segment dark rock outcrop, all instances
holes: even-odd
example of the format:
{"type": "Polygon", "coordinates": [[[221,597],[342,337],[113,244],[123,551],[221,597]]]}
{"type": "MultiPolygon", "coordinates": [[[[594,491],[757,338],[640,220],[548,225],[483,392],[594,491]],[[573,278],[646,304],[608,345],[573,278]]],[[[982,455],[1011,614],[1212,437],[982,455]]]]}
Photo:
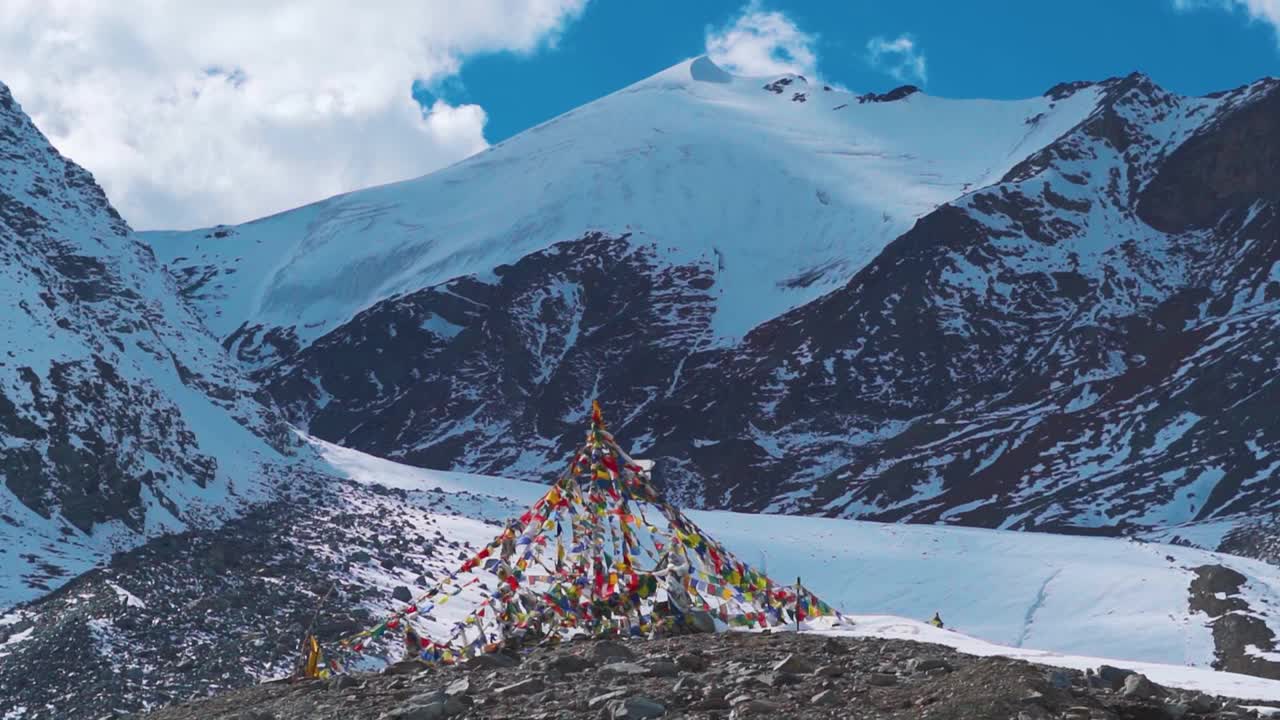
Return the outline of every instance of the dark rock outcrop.
{"type": "Polygon", "coordinates": [[[1190,585],[1189,607],[1194,612],[1203,612],[1210,616],[1216,656],[1214,667],[1221,670],[1276,679],[1280,679],[1280,663],[1263,656],[1276,651],[1276,637],[1263,618],[1256,614],[1241,593],[1246,578],[1234,570],[1218,565],[1208,565],[1195,568],[1196,576],[1190,585]]]}

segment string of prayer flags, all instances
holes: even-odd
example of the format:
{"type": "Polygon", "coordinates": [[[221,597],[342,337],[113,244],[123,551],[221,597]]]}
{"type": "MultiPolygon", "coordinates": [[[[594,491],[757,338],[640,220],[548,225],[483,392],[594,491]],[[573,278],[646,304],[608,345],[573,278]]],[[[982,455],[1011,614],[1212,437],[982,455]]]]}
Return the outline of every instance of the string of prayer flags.
{"type": "Polygon", "coordinates": [[[650,480],[647,462],[631,459],[608,430],[598,403],[592,403],[591,423],[584,444],[573,454],[563,474],[530,508],[506,524],[497,536],[424,593],[379,624],[340,641],[343,652],[366,652],[390,631],[417,632],[409,621],[423,617],[481,583],[480,573],[494,578],[470,612],[444,629],[448,636],[440,641],[420,632],[420,660],[447,664],[530,637],[565,638],[579,634],[652,633],[703,612],[722,629],[746,629],[770,627],[839,613],[797,583],[794,594],[743,562],[662,497],[650,480]]]}

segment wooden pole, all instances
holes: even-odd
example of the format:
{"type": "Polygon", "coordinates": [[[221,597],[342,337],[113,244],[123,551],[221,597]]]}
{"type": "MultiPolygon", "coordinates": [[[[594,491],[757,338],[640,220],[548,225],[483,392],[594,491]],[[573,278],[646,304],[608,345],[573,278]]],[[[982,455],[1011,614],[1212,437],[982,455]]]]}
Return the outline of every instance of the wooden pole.
{"type": "Polygon", "coordinates": [[[800,603],[801,579],[799,575],[796,582],[796,603],[795,610],[796,632],[800,633],[800,603]]]}

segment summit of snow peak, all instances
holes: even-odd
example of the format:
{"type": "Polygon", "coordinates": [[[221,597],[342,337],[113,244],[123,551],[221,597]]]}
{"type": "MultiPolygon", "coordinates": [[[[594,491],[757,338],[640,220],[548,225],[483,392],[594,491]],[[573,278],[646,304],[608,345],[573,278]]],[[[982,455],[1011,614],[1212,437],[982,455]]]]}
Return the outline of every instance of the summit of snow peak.
{"type": "Polygon", "coordinates": [[[257,327],[259,340],[272,331],[304,346],[382,300],[469,275],[485,283],[492,268],[591,231],[632,235],[633,245],[654,245],[665,262],[714,261],[717,289],[708,343],[732,342],[763,321],[839,287],[918,218],[978,187],[997,181],[1005,171],[1082,120],[1094,107],[1097,93],[1081,93],[1062,103],[1039,97],[1018,101],[948,100],[915,94],[909,103],[858,103],[855,96],[838,92],[807,93],[807,102],[795,102],[797,92],[763,92],[759,81],[734,78],[705,58],[692,59],[526,131],[478,155],[422,178],[354,192],[239,226],[213,243],[208,230],[145,233],[162,259],[180,276],[194,279],[185,289],[220,338],[257,327]]]}

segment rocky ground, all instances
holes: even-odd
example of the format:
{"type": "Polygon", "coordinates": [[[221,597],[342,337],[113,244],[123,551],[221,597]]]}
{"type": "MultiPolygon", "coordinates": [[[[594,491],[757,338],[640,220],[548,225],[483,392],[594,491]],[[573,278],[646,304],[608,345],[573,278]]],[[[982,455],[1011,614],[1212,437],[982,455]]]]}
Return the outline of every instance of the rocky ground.
{"type": "MultiPolygon", "coordinates": [[[[465,504],[468,515],[482,514],[467,495],[424,494],[410,502],[405,492],[323,478],[312,478],[295,484],[292,496],[259,507],[220,528],[160,537],[138,548],[115,555],[109,565],[81,575],[50,595],[0,615],[0,718],[30,720],[115,716],[242,687],[287,674],[298,658],[298,643],[308,627],[327,642],[371,624],[380,613],[430,583],[472,549],[451,520],[465,504]]],[[[474,521],[461,521],[475,525],[480,538],[497,531],[474,521]]],[[[494,506],[493,511],[505,517],[512,509],[494,506]]]]}
{"type": "MultiPolygon", "coordinates": [[[[536,649],[506,667],[486,658],[477,669],[398,667],[399,674],[353,676],[328,683],[260,684],[264,679],[286,676],[298,659],[298,639],[311,627],[327,644],[370,623],[430,584],[497,530],[470,517],[494,520],[515,514],[519,508],[469,494],[416,493],[314,477],[293,487],[293,494],[221,527],[165,537],[114,557],[110,565],[77,578],[55,593],[0,616],[0,718],[28,720],[118,717],[171,706],[156,718],[224,718],[240,720],[342,717],[346,720],[437,717],[446,709],[404,712],[454,688],[447,710],[469,718],[643,717],[641,697],[663,707],[664,717],[709,718],[763,711],[781,717],[1061,717],[1142,718],[1185,717],[1232,717],[1210,701],[1137,683],[1128,693],[1082,675],[1003,660],[971,658],[945,648],[893,641],[747,635],[679,637],[626,645],[621,666],[605,667],[609,645],[588,642],[560,649],[536,649]],[[774,667],[792,653],[801,658],[788,667],[774,667]],[[466,677],[466,693],[451,684],[466,677]]],[[[1211,618],[1221,669],[1275,677],[1274,668],[1248,649],[1276,647],[1266,624],[1254,620],[1236,574],[1221,566],[1199,567],[1188,600],[1211,618]]],[[[374,654],[398,653],[398,638],[387,636],[374,654]]]]}
{"type": "Polygon", "coordinates": [[[328,680],[268,683],[140,716],[152,720],[380,720],[589,718],[607,720],[658,718],[714,719],[751,718],[994,718],[1023,720],[1072,719],[1159,720],[1256,717],[1258,712],[1235,701],[1157,686],[1141,675],[1107,665],[1089,673],[1049,668],[1001,658],[968,656],[945,647],[905,641],[824,637],[811,635],[730,633],[663,638],[647,641],[580,640],[560,647],[542,647],[511,655],[484,656],[459,666],[445,667],[401,663],[379,674],[341,676],[328,680]]]}
{"type": "MultiPolygon", "coordinates": [[[[469,683],[447,709],[470,718],[550,717],[642,717],[639,699],[622,715],[613,706],[643,697],[663,707],[666,717],[711,718],[765,710],[780,717],[1081,717],[1146,718],[1177,717],[1181,706],[1208,710],[1214,704],[1179,693],[1162,694],[1140,682],[1127,694],[1081,675],[997,659],[970,658],[948,649],[901,642],[744,635],[681,637],[627,645],[623,666],[605,667],[603,643],[532,651],[512,666],[446,669],[399,668],[400,675],[358,675],[329,683],[259,684],[288,674],[298,659],[298,641],[309,627],[332,649],[334,640],[369,624],[426,587],[497,531],[472,517],[493,521],[519,513],[515,505],[464,493],[414,493],[317,477],[294,484],[291,496],[260,507],[220,528],[164,537],[115,556],[109,565],[75,578],[59,591],[0,616],[0,718],[27,720],[118,717],[173,706],[155,717],[247,720],[340,717],[345,720],[434,717],[435,710],[394,714],[424,704],[464,676],[469,683]],[[798,666],[774,668],[792,653],[822,672],[798,666]]],[[[1211,618],[1219,668],[1276,678],[1276,668],[1249,648],[1275,649],[1275,638],[1241,591],[1242,577],[1223,566],[1203,566],[1190,589],[1188,602],[1211,618]]],[[[385,657],[397,652],[398,637],[386,636],[373,654],[385,657]]],[[[1231,717],[1218,710],[1198,717],[1231,717]]]]}

